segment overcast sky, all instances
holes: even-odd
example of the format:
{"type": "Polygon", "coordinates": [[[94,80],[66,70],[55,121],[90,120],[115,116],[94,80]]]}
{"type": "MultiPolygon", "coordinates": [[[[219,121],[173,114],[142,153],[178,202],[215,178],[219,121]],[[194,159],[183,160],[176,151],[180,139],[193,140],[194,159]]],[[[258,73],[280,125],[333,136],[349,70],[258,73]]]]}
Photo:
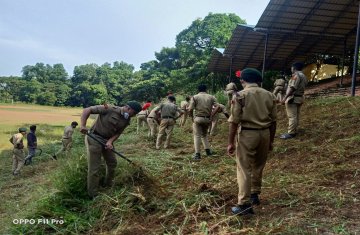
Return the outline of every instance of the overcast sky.
{"type": "Polygon", "coordinates": [[[22,67],[26,65],[34,65],[38,62],[52,65],[58,63],[62,63],[69,74],[72,75],[74,66],[90,63],[101,65],[106,62],[122,61],[134,65],[137,70],[142,63],[155,59],[154,53],[159,51],[164,47],[174,47],[176,35],[189,26],[196,18],[204,18],[209,12],[216,13],[234,13],[251,25],[255,25],[270,0],[132,0],[60,0],[56,1],[48,0],[1,0],[0,15],[0,76],[20,76],[22,67]]]}

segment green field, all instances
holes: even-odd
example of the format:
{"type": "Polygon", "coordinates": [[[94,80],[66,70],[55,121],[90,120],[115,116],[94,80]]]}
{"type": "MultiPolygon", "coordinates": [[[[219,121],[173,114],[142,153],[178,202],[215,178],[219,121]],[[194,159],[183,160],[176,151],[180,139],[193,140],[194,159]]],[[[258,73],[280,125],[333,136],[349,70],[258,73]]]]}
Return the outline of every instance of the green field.
{"type": "MultiPolygon", "coordinates": [[[[60,109],[48,107],[23,105],[17,110],[10,106],[5,108],[23,115],[55,111],[60,117],[64,114],[70,117],[63,122],[50,120],[37,121],[40,130],[38,137],[44,152],[42,156],[36,158],[33,165],[24,167],[20,177],[12,177],[11,172],[11,164],[10,145],[4,142],[0,158],[1,173],[0,178],[0,194],[2,201],[0,208],[0,234],[144,234],[360,234],[359,179],[360,163],[358,159],[359,153],[360,136],[356,124],[360,117],[360,98],[343,98],[310,100],[304,105],[301,120],[301,131],[297,138],[285,141],[276,138],[274,151],[270,155],[264,172],[263,191],[260,197],[262,204],[254,208],[256,215],[247,217],[232,216],[230,210],[237,200],[237,190],[235,160],[225,154],[228,127],[225,119],[221,120],[219,133],[211,141],[212,148],[216,153],[214,157],[204,158],[199,162],[191,162],[193,148],[190,121],[184,129],[176,127],[172,142],[171,149],[155,151],[154,139],[147,139],[146,129],[139,135],[135,134],[135,123],[134,121],[116,143],[116,148],[143,168],[145,173],[139,173],[139,169],[119,158],[115,186],[111,189],[103,189],[102,194],[92,201],[86,198],[86,158],[82,135],[76,132],[74,138],[74,147],[71,155],[60,157],[58,161],[51,160],[51,153],[60,147],[60,142],[63,126],[71,120],[78,120],[81,109],[60,109]],[[17,218],[50,219],[64,219],[64,224],[13,225],[13,220],[17,218]]],[[[21,125],[29,125],[33,122],[14,123],[2,124],[2,136],[6,136],[4,140],[21,125]]],[[[287,120],[283,106],[279,106],[278,115],[279,119],[277,136],[286,130],[287,120]]]]}

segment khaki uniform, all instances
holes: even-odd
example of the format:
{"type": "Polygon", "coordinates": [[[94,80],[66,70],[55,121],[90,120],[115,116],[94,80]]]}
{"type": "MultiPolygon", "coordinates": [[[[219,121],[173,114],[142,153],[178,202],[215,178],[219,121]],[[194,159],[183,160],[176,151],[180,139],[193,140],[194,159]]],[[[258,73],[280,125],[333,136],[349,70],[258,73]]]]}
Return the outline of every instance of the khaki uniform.
{"type": "Polygon", "coordinates": [[[286,110],[289,121],[288,128],[288,133],[291,134],[296,134],[299,125],[300,115],[300,108],[304,101],[304,94],[305,88],[307,84],[307,77],[300,71],[296,71],[298,72],[295,72],[290,80],[288,86],[289,90],[292,86],[295,90],[295,91],[292,96],[288,97],[285,103],[286,110]]]}
{"type": "Polygon", "coordinates": [[[239,125],[237,134],[236,151],[237,173],[237,178],[239,190],[238,199],[238,204],[243,205],[249,203],[250,195],[252,193],[261,193],[262,173],[266,162],[269,149],[270,139],[270,133],[269,128],[272,123],[276,121],[276,97],[270,92],[269,92],[255,84],[248,84],[244,89],[236,94],[232,99],[231,114],[228,121],[239,125]]]}
{"type": "Polygon", "coordinates": [[[183,111],[177,107],[177,105],[173,103],[169,102],[161,104],[157,109],[156,107],[155,111],[160,111],[161,113],[161,120],[159,130],[157,137],[156,145],[156,149],[160,149],[162,143],[162,139],[166,132],[166,139],[164,144],[164,148],[168,148],[169,147],[172,133],[175,123],[175,118],[177,114],[177,112],[182,113],[183,113],[183,111]]]}
{"type": "Polygon", "coordinates": [[[149,111],[147,110],[144,110],[140,111],[137,115],[137,135],[139,132],[140,128],[146,126],[144,125],[148,126],[147,121],[147,117],[149,113],[149,111]]]}
{"type": "Polygon", "coordinates": [[[149,131],[148,136],[151,137],[155,137],[157,135],[158,131],[159,123],[158,125],[156,113],[155,111],[158,110],[158,106],[151,111],[147,117],[147,123],[149,127],[149,131]]]}
{"type": "MultiPolygon", "coordinates": [[[[209,132],[211,136],[214,136],[217,132],[217,126],[219,118],[219,114],[222,113],[227,114],[227,111],[225,106],[221,104],[216,105],[220,107],[220,108],[216,114],[215,113],[212,119],[211,124],[211,125],[209,129],[209,132]]],[[[215,108],[216,108],[216,106],[212,107],[215,108]]]]}
{"type": "Polygon", "coordinates": [[[195,110],[195,114],[193,122],[193,127],[194,145],[195,153],[200,153],[200,143],[202,142],[205,149],[210,149],[210,145],[208,141],[208,135],[207,137],[209,127],[211,122],[210,119],[212,108],[216,103],[216,99],[214,96],[210,95],[205,92],[200,92],[191,98],[189,109],[191,110],[195,110]]]}
{"type": "MultiPolygon", "coordinates": [[[[106,172],[105,185],[112,186],[115,173],[115,169],[117,165],[117,160],[115,155],[110,149],[106,149],[99,143],[95,140],[87,136],[85,138],[85,144],[87,149],[88,161],[88,165],[87,188],[89,196],[96,196],[99,184],[99,171],[101,164],[101,155],[104,159],[106,164],[106,172]]],[[[99,139],[103,139],[106,141],[113,136],[121,134],[124,130],[130,123],[130,119],[125,119],[123,115],[124,112],[122,107],[113,106],[105,107],[102,105],[98,105],[90,107],[92,114],[99,114],[93,125],[90,130],[93,135],[99,139]]]]}
{"type": "Polygon", "coordinates": [[[233,93],[237,91],[237,87],[235,83],[234,82],[230,82],[232,83],[227,84],[225,89],[225,93],[226,93],[228,97],[228,98],[229,103],[232,98],[233,93]]]}
{"type": "Polygon", "coordinates": [[[180,120],[180,121],[179,125],[182,126],[184,126],[186,122],[188,114],[188,111],[189,103],[185,100],[181,102],[180,105],[181,110],[184,112],[180,120]]]}
{"type": "Polygon", "coordinates": [[[13,160],[12,171],[14,175],[16,175],[20,173],[20,171],[24,164],[25,156],[24,150],[23,137],[22,133],[16,133],[18,134],[14,134],[12,138],[12,142],[14,146],[13,149],[13,160]]]}
{"type": "Polygon", "coordinates": [[[285,80],[283,79],[276,79],[275,83],[274,84],[275,87],[273,93],[277,99],[277,100],[281,101],[283,98],[284,91],[285,87],[285,80]]]}
{"type": "Polygon", "coordinates": [[[71,151],[72,143],[72,136],[74,132],[74,128],[72,126],[69,126],[65,127],[63,136],[62,137],[62,148],[55,154],[56,156],[63,152],[69,153],[70,149],[71,151]]]}

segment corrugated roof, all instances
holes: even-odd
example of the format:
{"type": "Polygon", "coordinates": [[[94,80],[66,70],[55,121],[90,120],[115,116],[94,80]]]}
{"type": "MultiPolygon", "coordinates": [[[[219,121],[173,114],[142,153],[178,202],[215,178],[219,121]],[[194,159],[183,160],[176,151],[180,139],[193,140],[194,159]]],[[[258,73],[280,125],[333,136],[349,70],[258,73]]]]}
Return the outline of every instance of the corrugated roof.
{"type": "Polygon", "coordinates": [[[228,72],[232,63],[232,71],[249,67],[253,67],[262,70],[266,35],[268,33],[268,39],[265,70],[282,70],[288,68],[293,61],[304,61],[307,57],[318,53],[332,55],[342,55],[344,50],[344,42],[346,39],[346,51],[354,51],[356,31],[358,16],[358,0],[271,0],[259,20],[255,27],[240,25],[235,29],[231,38],[222,56],[213,53],[213,56],[208,66],[210,71],[219,72],[228,72]]]}

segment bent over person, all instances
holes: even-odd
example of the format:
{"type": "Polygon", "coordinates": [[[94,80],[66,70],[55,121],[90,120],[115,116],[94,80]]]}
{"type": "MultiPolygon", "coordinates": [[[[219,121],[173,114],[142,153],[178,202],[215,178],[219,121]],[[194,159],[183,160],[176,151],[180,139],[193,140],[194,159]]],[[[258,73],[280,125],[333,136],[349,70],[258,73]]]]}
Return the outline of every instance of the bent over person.
{"type": "Polygon", "coordinates": [[[105,186],[112,186],[115,174],[115,169],[117,165],[117,160],[113,151],[111,150],[114,148],[113,144],[119,137],[124,130],[130,123],[130,118],[134,116],[142,110],[141,106],[138,102],[130,101],[124,107],[98,105],[89,107],[84,109],[81,116],[81,127],[80,131],[84,134],[88,134],[88,130],[86,127],[87,120],[91,114],[99,114],[89,131],[93,137],[100,141],[101,143],[88,136],[85,137],[85,144],[87,149],[88,161],[87,190],[90,197],[91,198],[95,197],[98,192],[99,180],[99,172],[101,164],[101,155],[104,159],[106,164],[106,171],[105,186]]]}
{"type": "Polygon", "coordinates": [[[252,204],[259,205],[260,201],[258,196],[261,192],[262,174],[267,160],[268,152],[272,147],[276,129],[276,116],[277,112],[276,103],[276,97],[270,92],[258,86],[262,79],[261,73],[255,69],[247,68],[242,71],[240,78],[244,90],[237,93],[232,97],[231,115],[229,119],[229,135],[227,151],[229,155],[233,154],[236,147],[237,178],[239,191],[238,192],[238,205],[232,208],[232,213],[240,215],[253,214],[252,204]]]}
{"type": "Polygon", "coordinates": [[[57,159],[57,157],[60,153],[64,152],[68,153],[70,150],[72,146],[72,136],[74,132],[74,131],[78,125],[79,124],[75,121],[73,121],[70,126],[65,127],[63,136],[62,137],[62,148],[52,157],[55,159],[57,159]]]}
{"type": "Polygon", "coordinates": [[[13,162],[12,169],[13,175],[17,175],[21,172],[20,171],[24,164],[25,157],[24,148],[23,139],[26,134],[27,129],[23,127],[21,128],[19,128],[19,133],[13,135],[10,139],[10,141],[13,145],[13,162]]]}

